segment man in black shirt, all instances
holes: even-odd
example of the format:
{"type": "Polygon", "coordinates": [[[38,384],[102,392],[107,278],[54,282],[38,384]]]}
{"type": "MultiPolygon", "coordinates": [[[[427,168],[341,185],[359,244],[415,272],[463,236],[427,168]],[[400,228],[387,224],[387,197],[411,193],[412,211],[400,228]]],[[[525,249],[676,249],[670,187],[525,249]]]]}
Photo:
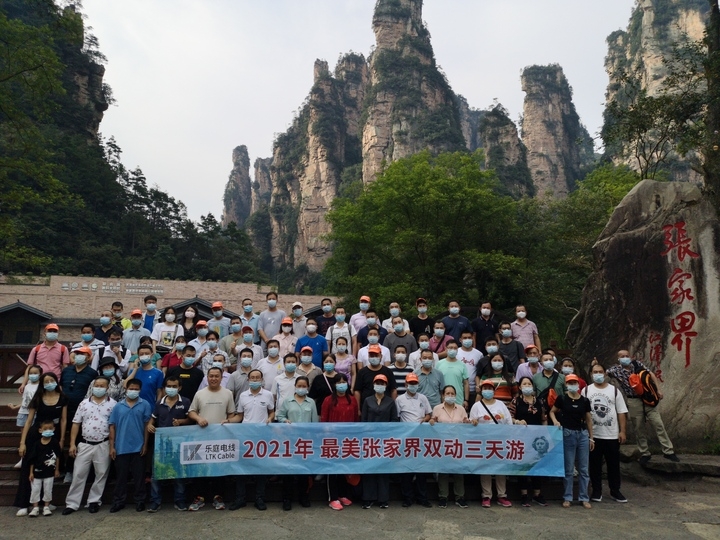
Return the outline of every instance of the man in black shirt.
{"type": "Polygon", "coordinates": [[[409,322],[410,331],[417,341],[420,335],[424,333],[431,335],[433,332],[435,320],[427,315],[427,308],[428,310],[427,301],[423,298],[418,298],[416,302],[416,307],[419,315],[413,318],[409,322]]]}
{"type": "Polygon", "coordinates": [[[359,412],[361,412],[362,404],[367,397],[374,395],[374,379],[376,375],[381,374],[387,377],[388,382],[386,394],[395,399],[397,396],[397,387],[393,373],[388,367],[381,364],[381,353],[380,345],[370,345],[368,351],[368,365],[359,371],[354,381],[354,394],[358,404],[359,412]]]}
{"type": "Polygon", "coordinates": [[[183,351],[183,360],[182,365],[169,369],[165,381],[172,377],[179,379],[181,388],[178,394],[192,401],[204,377],[202,370],[193,366],[196,360],[195,357],[196,351],[195,347],[191,345],[187,345],[183,351]]]}
{"type": "Polygon", "coordinates": [[[484,345],[488,337],[498,338],[499,322],[492,312],[492,307],[490,302],[482,302],[480,309],[480,315],[471,322],[472,329],[475,335],[475,347],[485,355],[487,354],[484,345]]]}

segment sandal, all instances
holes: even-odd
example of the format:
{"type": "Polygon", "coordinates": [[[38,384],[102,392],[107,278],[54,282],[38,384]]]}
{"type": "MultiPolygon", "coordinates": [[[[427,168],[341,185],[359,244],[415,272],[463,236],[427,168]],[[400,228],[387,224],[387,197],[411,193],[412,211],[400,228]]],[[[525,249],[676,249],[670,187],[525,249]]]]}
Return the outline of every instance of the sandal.
{"type": "Polygon", "coordinates": [[[564,509],[565,508],[570,508],[571,506],[571,502],[569,501],[563,501],[562,505],[564,509]]]}
{"type": "Polygon", "coordinates": [[[592,507],[592,505],[587,501],[583,501],[582,504],[585,509],[591,509],[592,507]]]}

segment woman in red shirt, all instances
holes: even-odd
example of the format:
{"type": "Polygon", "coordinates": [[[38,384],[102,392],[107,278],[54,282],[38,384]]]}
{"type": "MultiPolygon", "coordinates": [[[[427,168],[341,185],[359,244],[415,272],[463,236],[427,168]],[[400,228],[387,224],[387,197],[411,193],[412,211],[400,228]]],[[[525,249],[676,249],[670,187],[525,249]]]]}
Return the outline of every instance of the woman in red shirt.
{"type": "MultiPolygon", "coordinates": [[[[356,400],[349,390],[348,377],[342,373],[338,373],[333,380],[333,393],[324,399],[321,409],[320,422],[358,422],[358,405],[356,400]]],[[[349,506],[353,503],[347,496],[351,488],[348,484],[345,475],[328,475],[328,484],[329,506],[335,510],[342,510],[344,506],[349,506]]]]}
{"type": "Polygon", "coordinates": [[[164,375],[166,375],[169,370],[175,367],[181,366],[183,361],[183,351],[186,344],[185,336],[178,336],[175,341],[175,343],[172,351],[164,355],[161,361],[160,366],[164,375]]]}

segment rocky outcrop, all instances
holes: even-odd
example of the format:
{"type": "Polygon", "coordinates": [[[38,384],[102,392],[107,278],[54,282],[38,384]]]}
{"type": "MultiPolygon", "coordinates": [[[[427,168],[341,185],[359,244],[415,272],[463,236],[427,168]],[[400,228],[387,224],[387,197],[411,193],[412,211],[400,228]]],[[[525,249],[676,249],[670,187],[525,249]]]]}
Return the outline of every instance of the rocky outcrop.
{"type": "Polygon", "coordinates": [[[720,418],[717,414],[720,350],[720,226],[715,209],[695,185],[684,183],[661,183],[644,179],[625,197],[615,210],[593,249],[594,269],[585,287],[580,311],[571,324],[567,336],[581,363],[587,366],[594,356],[607,365],[615,364],[618,350],[625,349],[652,369],[662,382],[664,397],[659,406],[666,426],[677,447],[698,449],[720,436],[720,418]]]}
{"type": "Polygon", "coordinates": [[[475,140],[476,144],[484,149],[485,155],[485,166],[489,169],[494,169],[505,192],[516,198],[535,195],[535,189],[527,161],[527,149],[519,137],[517,127],[509,117],[507,111],[499,104],[488,111],[484,111],[479,117],[475,140]]]}
{"type": "Polygon", "coordinates": [[[593,161],[593,143],[586,129],[581,123],[572,101],[572,91],[559,65],[533,66],[524,69],[521,77],[522,89],[525,93],[523,113],[522,140],[528,151],[527,162],[538,197],[551,196],[559,198],[565,197],[575,187],[575,183],[582,178],[582,168],[593,161]]]}
{"type": "Polygon", "coordinates": [[[251,181],[249,173],[250,163],[247,148],[244,144],[235,148],[232,155],[233,165],[225,190],[223,199],[224,205],[222,220],[223,227],[225,227],[231,222],[235,222],[239,227],[243,227],[247,219],[251,213],[251,181]]]}
{"type": "Polygon", "coordinates": [[[470,107],[466,99],[462,96],[458,94],[456,103],[459,110],[460,124],[461,131],[464,139],[466,148],[472,152],[479,148],[481,145],[478,139],[478,132],[480,121],[485,112],[480,110],[470,107]]]}
{"type": "Polygon", "coordinates": [[[365,183],[373,182],[386,163],[411,155],[425,149],[436,152],[460,149],[465,145],[456,98],[444,76],[436,66],[429,34],[422,21],[422,0],[377,0],[372,25],[376,39],[376,48],[370,59],[370,83],[362,135],[363,179],[365,183]]]}
{"type": "Polygon", "coordinates": [[[272,188],[272,184],[270,170],[272,163],[272,158],[257,158],[254,164],[254,182],[252,183],[251,208],[251,214],[257,211],[264,206],[268,205],[272,188]]]}

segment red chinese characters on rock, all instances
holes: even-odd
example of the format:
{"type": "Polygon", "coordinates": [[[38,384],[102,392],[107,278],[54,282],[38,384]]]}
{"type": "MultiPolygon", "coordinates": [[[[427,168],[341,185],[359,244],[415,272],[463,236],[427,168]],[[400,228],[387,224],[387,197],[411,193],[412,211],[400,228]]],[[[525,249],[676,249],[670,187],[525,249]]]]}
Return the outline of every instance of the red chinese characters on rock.
{"type": "Polygon", "coordinates": [[[687,236],[685,221],[679,221],[672,225],[663,225],[664,237],[663,241],[667,249],[660,254],[664,257],[676,249],[679,262],[683,262],[687,256],[694,258],[699,258],[700,254],[691,251],[690,246],[692,239],[687,236]]]}
{"type": "Polygon", "coordinates": [[[679,268],[675,268],[667,283],[667,287],[670,292],[670,301],[679,305],[680,305],[687,300],[691,301],[695,299],[692,293],[691,287],[686,287],[685,282],[693,279],[692,273],[686,272],[679,268]]]}
{"type": "Polygon", "coordinates": [[[662,334],[653,331],[648,339],[649,349],[650,349],[649,360],[650,368],[654,371],[655,375],[660,382],[664,382],[662,375],[661,362],[663,355],[663,345],[662,334]]]}
{"type": "Polygon", "coordinates": [[[679,352],[682,352],[684,346],[685,354],[685,367],[689,367],[691,360],[691,340],[699,334],[693,329],[696,319],[695,314],[691,311],[686,311],[676,316],[671,322],[671,329],[675,334],[670,342],[676,347],[679,352]]]}

